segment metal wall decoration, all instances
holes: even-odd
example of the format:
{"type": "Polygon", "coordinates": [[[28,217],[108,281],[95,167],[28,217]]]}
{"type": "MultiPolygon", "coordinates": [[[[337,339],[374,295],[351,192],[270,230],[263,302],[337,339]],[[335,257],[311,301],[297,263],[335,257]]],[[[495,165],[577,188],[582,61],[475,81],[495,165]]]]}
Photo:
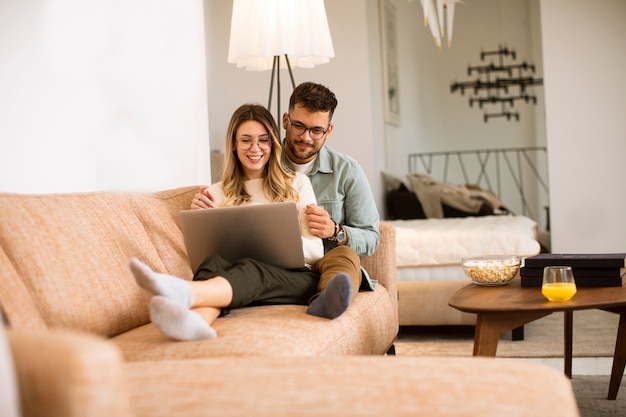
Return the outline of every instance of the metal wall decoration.
{"type": "Polygon", "coordinates": [[[487,105],[500,106],[500,112],[489,112],[485,109],[484,122],[488,122],[490,118],[504,117],[508,120],[514,119],[519,122],[520,117],[518,112],[513,109],[516,101],[537,104],[537,96],[530,93],[527,89],[543,85],[543,79],[534,77],[535,69],[534,65],[523,62],[519,64],[505,64],[504,59],[510,57],[514,62],[516,58],[516,52],[503,46],[496,51],[480,52],[480,58],[483,62],[488,56],[496,56],[497,63],[492,62],[486,65],[468,66],[468,76],[479,75],[475,80],[451,83],[451,92],[455,93],[458,89],[463,96],[466,90],[473,90],[473,96],[469,98],[470,108],[476,103],[481,109],[487,105]]]}

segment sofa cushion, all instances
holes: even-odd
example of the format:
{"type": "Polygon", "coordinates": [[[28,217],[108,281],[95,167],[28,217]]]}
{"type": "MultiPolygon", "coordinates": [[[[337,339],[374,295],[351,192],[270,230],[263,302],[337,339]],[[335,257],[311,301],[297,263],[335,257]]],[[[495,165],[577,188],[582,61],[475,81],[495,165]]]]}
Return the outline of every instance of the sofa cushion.
{"type": "Polygon", "coordinates": [[[186,188],[151,194],[112,192],[36,195],[0,194],[0,242],[5,254],[0,256],[0,261],[9,263],[15,273],[9,272],[2,285],[28,289],[27,295],[21,290],[14,294],[2,292],[0,301],[10,320],[28,324],[38,323],[35,315],[40,315],[49,328],[68,328],[111,337],[149,322],[147,308],[136,308],[147,305],[148,295],[136,285],[128,266],[130,257],[138,257],[156,268],[188,279],[192,276],[178,222],[178,211],[187,208],[198,187],[186,188]],[[9,299],[20,296],[26,306],[36,305],[36,309],[20,308],[22,300],[9,299]]]}
{"type": "Polygon", "coordinates": [[[248,307],[231,310],[229,315],[217,319],[213,325],[218,334],[218,339],[189,342],[175,341],[160,333],[152,323],[133,330],[112,339],[120,348],[126,361],[132,361],[210,357],[219,356],[307,356],[318,355],[327,356],[348,353],[359,355],[380,354],[389,348],[388,341],[395,339],[398,328],[389,324],[397,322],[397,306],[390,304],[389,295],[385,287],[379,285],[374,292],[362,292],[353,301],[349,309],[339,318],[332,320],[306,315],[306,306],[290,305],[280,305],[248,307]],[[269,346],[273,348],[260,351],[259,346],[269,346]],[[367,336],[373,334],[378,336],[374,341],[367,336]],[[269,339],[271,344],[265,343],[269,339]]]}

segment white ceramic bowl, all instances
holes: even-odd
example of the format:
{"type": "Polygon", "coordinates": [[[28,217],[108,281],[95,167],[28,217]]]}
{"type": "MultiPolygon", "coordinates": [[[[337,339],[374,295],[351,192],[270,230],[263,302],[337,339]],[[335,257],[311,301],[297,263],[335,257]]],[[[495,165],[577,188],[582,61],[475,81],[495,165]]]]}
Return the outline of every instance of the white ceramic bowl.
{"type": "Polygon", "coordinates": [[[520,257],[513,255],[493,255],[489,256],[478,256],[462,258],[462,266],[465,273],[475,284],[485,286],[497,286],[506,284],[515,277],[520,267],[521,261],[520,257]]]}

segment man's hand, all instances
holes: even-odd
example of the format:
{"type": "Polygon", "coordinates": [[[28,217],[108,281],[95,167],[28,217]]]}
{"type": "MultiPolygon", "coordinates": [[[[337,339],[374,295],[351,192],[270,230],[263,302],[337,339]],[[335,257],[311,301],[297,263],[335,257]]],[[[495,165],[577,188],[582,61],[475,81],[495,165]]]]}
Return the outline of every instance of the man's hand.
{"type": "Polygon", "coordinates": [[[203,209],[212,208],[216,207],[213,196],[211,194],[208,190],[208,186],[204,186],[200,188],[199,192],[195,194],[191,204],[191,209],[203,209]]]}
{"type": "Polygon", "coordinates": [[[310,232],[314,235],[321,238],[329,238],[334,236],[335,232],[335,223],[330,217],[329,213],[321,207],[314,204],[308,204],[305,211],[306,215],[306,219],[308,223],[310,232]]]}

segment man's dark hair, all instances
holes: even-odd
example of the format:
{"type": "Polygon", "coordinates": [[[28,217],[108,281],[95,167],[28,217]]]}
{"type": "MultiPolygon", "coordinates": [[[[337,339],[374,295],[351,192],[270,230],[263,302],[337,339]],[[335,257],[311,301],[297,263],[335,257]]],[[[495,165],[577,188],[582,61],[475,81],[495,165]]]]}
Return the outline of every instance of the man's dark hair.
{"type": "Polygon", "coordinates": [[[300,105],[310,111],[315,112],[329,112],[329,122],[332,118],[336,107],[338,103],[335,94],[323,85],[310,82],[305,82],[298,85],[293,92],[290,98],[289,107],[289,111],[292,112],[296,105],[300,105]]]}

